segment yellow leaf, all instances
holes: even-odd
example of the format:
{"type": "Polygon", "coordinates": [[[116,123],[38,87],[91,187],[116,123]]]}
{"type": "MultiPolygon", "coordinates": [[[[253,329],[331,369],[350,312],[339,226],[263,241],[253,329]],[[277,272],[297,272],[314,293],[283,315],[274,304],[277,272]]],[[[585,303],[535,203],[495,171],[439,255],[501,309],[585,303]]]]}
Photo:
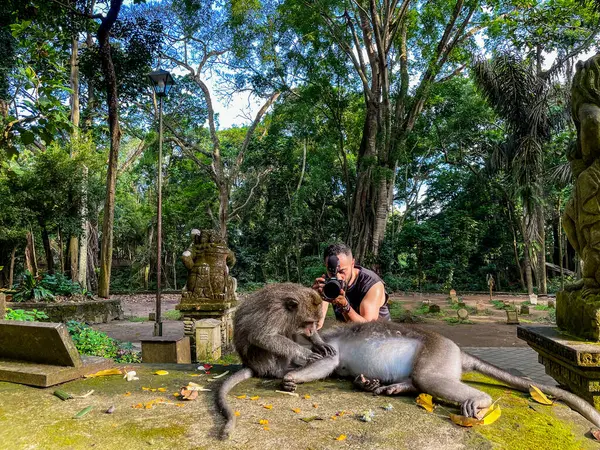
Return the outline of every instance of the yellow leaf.
{"type": "Polygon", "coordinates": [[[150,390],[151,392],[155,392],[158,390],[155,388],[151,388],[150,390]]]}
{"type": "Polygon", "coordinates": [[[182,407],[186,404],[182,403],[176,403],[175,405],[178,407],[182,407]]]}
{"type": "Polygon", "coordinates": [[[304,399],[309,399],[312,397],[308,394],[305,394],[304,397],[304,399]]]}
{"type": "Polygon", "coordinates": [[[318,404],[317,403],[313,403],[313,408],[318,408],[318,404]]]}
{"type": "Polygon", "coordinates": [[[263,427],[263,430],[270,431],[270,428],[267,426],[263,427]]]}
{"type": "Polygon", "coordinates": [[[495,422],[501,415],[501,411],[499,406],[491,406],[488,412],[483,418],[482,420],[484,425],[489,425],[495,422]]]}
{"type": "Polygon", "coordinates": [[[135,405],[132,405],[132,407],[137,409],[142,408],[143,408],[143,404],[139,403],[135,405]]]}
{"type": "Polygon", "coordinates": [[[235,416],[239,417],[240,416],[240,412],[239,411],[235,411],[234,414],[235,416]]]}
{"type": "Polygon", "coordinates": [[[250,400],[257,400],[261,397],[257,396],[254,396],[250,397],[250,400]]]}
{"type": "Polygon", "coordinates": [[[199,377],[203,374],[192,374],[188,376],[195,377],[199,377]]]}
{"type": "Polygon", "coordinates": [[[450,419],[456,424],[465,427],[472,427],[475,425],[479,425],[483,424],[483,421],[478,419],[464,416],[460,415],[450,414],[450,419]]]}
{"type": "Polygon", "coordinates": [[[123,395],[126,396],[131,396],[131,392],[127,392],[123,395]]]}
{"type": "Polygon", "coordinates": [[[433,412],[434,406],[432,400],[432,396],[428,394],[422,393],[417,397],[416,402],[417,404],[429,412],[433,412]]]}
{"type": "Polygon", "coordinates": [[[268,409],[269,409],[269,410],[273,408],[273,405],[271,404],[267,404],[262,406],[264,407],[262,408],[268,409]]]}
{"type": "Polygon", "coordinates": [[[116,368],[112,368],[114,369],[110,369],[102,370],[93,374],[85,375],[85,378],[99,377],[103,376],[118,375],[122,375],[123,372],[120,369],[116,368]]]}
{"type": "Polygon", "coordinates": [[[156,375],[168,375],[169,373],[168,371],[164,370],[159,370],[154,373],[156,375]]]}
{"type": "Polygon", "coordinates": [[[337,416],[333,415],[335,416],[331,416],[332,421],[333,420],[337,420],[337,416]]]}
{"type": "Polygon", "coordinates": [[[260,419],[262,420],[259,420],[259,424],[262,425],[268,425],[269,421],[268,423],[268,420],[264,419],[260,419]]]}
{"type": "Polygon", "coordinates": [[[243,394],[245,395],[241,395],[235,397],[238,399],[246,399],[247,397],[247,395],[243,394]]]}
{"type": "Polygon", "coordinates": [[[294,409],[290,409],[295,413],[297,413],[297,414],[301,412],[302,411],[298,408],[292,408],[294,409]]]}
{"type": "Polygon", "coordinates": [[[342,434],[335,438],[337,441],[341,441],[346,440],[347,436],[343,434],[342,434]]]}
{"type": "Polygon", "coordinates": [[[158,388],[157,391],[160,392],[166,392],[167,389],[165,388],[158,388]]]}
{"type": "Polygon", "coordinates": [[[173,392],[173,396],[178,397],[182,394],[176,392],[174,394],[173,392]]]}
{"type": "Polygon", "coordinates": [[[146,387],[142,387],[142,390],[145,391],[150,391],[150,388],[146,387]]]}
{"type": "Polygon", "coordinates": [[[537,402],[541,404],[547,405],[551,405],[554,403],[546,397],[546,396],[540,389],[533,385],[530,385],[530,389],[529,392],[532,398],[537,402]]]}

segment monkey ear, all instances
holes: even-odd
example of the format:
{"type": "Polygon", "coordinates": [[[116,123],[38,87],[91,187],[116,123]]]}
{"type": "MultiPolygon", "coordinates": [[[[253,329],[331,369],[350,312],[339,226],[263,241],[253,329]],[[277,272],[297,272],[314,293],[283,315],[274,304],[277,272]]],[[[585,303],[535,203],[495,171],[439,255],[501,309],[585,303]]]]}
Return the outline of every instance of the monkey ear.
{"type": "Polygon", "coordinates": [[[296,298],[290,297],[286,297],[283,301],[284,304],[286,308],[290,311],[296,311],[298,308],[299,302],[296,298]]]}

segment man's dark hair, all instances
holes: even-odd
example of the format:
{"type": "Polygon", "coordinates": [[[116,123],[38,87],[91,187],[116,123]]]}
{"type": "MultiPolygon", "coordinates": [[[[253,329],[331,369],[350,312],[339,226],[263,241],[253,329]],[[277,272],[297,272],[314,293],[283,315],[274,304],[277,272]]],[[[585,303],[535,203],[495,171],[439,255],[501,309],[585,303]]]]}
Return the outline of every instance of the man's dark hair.
{"type": "Polygon", "coordinates": [[[352,252],[350,248],[346,244],[342,243],[336,243],[330,245],[325,249],[323,257],[324,260],[328,260],[329,256],[343,254],[351,258],[352,258],[352,252]]]}

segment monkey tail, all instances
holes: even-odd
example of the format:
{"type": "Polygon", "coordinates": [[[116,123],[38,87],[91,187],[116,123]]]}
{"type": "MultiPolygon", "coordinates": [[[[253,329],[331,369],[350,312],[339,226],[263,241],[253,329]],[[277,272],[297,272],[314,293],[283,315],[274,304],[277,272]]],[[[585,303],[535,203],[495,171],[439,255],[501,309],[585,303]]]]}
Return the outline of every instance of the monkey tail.
{"type": "Polygon", "coordinates": [[[254,372],[249,368],[243,368],[225,380],[219,389],[216,400],[217,406],[226,421],[226,422],[221,431],[219,438],[222,440],[228,439],[235,426],[235,415],[231,408],[227,402],[227,395],[231,389],[241,382],[252,377],[254,372]]]}
{"type": "Polygon", "coordinates": [[[600,413],[590,404],[581,398],[567,391],[557,387],[535,383],[534,382],[511,374],[497,367],[471,355],[462,352],[462,365],[464,371],[476,371],[496,379],[518,390],[525,392],[529,392],[530,385],[534,385],[544,392],[560,399],[570,407],[581,414],[596,426],[600,428],[600,413]]]}

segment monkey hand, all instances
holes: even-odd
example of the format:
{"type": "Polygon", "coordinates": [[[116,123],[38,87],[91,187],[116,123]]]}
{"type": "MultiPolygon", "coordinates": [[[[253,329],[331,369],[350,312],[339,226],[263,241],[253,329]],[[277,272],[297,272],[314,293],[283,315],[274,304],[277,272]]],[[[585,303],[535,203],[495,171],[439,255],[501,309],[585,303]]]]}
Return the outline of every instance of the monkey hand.
{"type": "Polygon", "coordinates": [[[297,386],[296,382],[294,381],[293,376],[289,373],[284,376],[284,377],[282,381],[282,390],[289,392],[292,392],[296,390],[297,386]]]}
{"type": "Polygon", "coordinates": [[[302,348],[303,352],[297,354],[292,360],[292,364],[298,367],[302,367],[309,363],[322,358],[322,355],[314,352],[306,348],[302,348]]]}
{"type": "Polygon", "coordinates": [[[335,356],[337,352],[336,351],[334,347],[330,345],[323,342],[324,343],[319,343],[313,344],[312,348],[313,352],[315,352],[323,356],[324,357],[328,357],[335,356]]]}
{"type": "Polygon", "coordinates": [[[308,364],[321,359],[323,358],[323,355],[318,353],[313,352],[307,359],[307,364],[308,364]]]}

